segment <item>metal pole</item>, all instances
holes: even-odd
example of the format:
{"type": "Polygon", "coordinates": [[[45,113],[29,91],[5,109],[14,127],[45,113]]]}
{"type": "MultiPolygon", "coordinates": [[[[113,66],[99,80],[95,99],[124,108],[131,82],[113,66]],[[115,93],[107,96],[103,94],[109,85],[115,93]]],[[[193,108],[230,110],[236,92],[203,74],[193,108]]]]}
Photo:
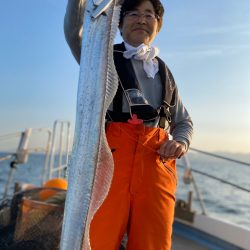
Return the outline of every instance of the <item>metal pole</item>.
{"type": "Polygon", "coordinates": [[[202,196],[197,185],[195,180],[192,174],[192,182],[196,193],[198,198],[199,203],[201,207],[202,213],[203,214],[205,215],[206,213],[206,211],[202,196]]]}
{"type": "Polygon", "coordinates": [[[4,193],[3,195],[3,199],[7,197],[10,184],[11,184],[14,174],[15,170],[16,172],[17,163],[16,161],[12,161],[10,164],[10,168],[11,168],[9,172],[7,183],[6,182],[4,193]]]}
{"type": "Polygon", "coordinates": [[[63,149],[63,145],[64,131],[64,124],[65,123],[61,122],[60,132],[59,141],[59,154],[58,158],[59,156],[58,163],[58,171],[57,175],[59,179],[61,176],[61,171],[62,161],[63,151],[62,153],[63,149]]]}
{"type": "Polygon", "coordinates": [[[45,151],[46,153],[44,166],[42,174],[42,181],[41,185],[46,181],[48,177],[49,161],[51,146],[51,139],[52,133],[50,129],[47,129],[48,135],[47,145],[45,151]]]}

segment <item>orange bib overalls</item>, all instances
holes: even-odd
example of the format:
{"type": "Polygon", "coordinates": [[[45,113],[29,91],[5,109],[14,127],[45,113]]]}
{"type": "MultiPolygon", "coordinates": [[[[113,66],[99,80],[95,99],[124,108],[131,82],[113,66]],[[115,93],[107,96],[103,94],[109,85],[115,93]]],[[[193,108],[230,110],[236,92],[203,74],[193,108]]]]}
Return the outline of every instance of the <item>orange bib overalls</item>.
{"type": "Polygon", "coordinates": [[[125,232],[128,236],[127,250],[171,250],[171,245],[172,226],[174,215],[175,193],[177,181],[175,160],[163,162],[157,152],[160,146],[167,138],[166,132],[162,129],[158,128],[146,127],[142,125],[135,125],[127,123],[113,122],[108,124],[106,134],[114,159],[114,173],[110,190],[106,199],[94,217],[90,227],[90,239],[92,250],[118,250],[125,232]]]}

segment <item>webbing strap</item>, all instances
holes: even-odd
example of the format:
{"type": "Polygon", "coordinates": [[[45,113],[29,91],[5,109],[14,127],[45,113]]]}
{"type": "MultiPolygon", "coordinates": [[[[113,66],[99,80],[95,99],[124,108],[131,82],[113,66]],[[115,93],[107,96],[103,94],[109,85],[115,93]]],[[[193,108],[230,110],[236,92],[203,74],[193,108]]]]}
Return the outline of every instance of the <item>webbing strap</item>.
{"type": "MultiPolygon", "coordinates": [[[[118,89],[113,101],[113,111],[108,111],[107,119],[110,117],[114,121],[120,121],[122,122],[127,121],[127,118],[130,117],[130,113],[122,113],[123,95],[123,88],[127,89],[134,88],[140,89],[139,84],[134,71],[131,60],[124,58],[122,52],[125,51],[125,46],[123,42],[122,44],[118,44],[114,45],[114,60],[116,68],[119,78],[119,84],[118,89]],[[123,87],[121,87],[121,80],[123,87]]],[[[171,120],[171,116],[169,108],[175,105],[175,93],[171,93],[174,91],[170,91],[171,86],[175,84],[171,73],[166,66],[166,65],[158,56],[157,58],[159,65],[159,72],[162,84],[162,104],[160,110],[159,117],[160,115],[159,123],[159,127],[165,128],[166,119],[170,124],[171,120]]]]}
{"type": "Polygon", "coordinates": [[[122,86],[125,90],[128,89],[139,89],[139,84],[132,66],[131,60],[125,58],[121,52],[125,51],[125,47],[123,43],[121,44],[114,45],[114,59],[115,65],[119,78],[119,85],[116,96],[114,98],[113,112],[122,112],[122,103],[123,91],[122,86]]]}

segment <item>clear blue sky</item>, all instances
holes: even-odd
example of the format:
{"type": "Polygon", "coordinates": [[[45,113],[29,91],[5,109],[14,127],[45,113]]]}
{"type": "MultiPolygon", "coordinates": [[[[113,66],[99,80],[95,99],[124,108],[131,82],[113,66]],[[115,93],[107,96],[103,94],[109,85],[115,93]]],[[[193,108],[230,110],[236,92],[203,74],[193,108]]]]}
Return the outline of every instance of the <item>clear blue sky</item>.
{"type": "MultiPolygon", "coordinates": [[[[192,146],[205,150],[215,150],[237,152],[250,152],[250,4],[250,0],[212,0],[208,1],[192,0],[187,1],[179,0],[163,1],[166,11],[163,28],[154,44],[160,48],[160,54],[172,71],[178,85],[182,98],[194,121],[195,133],[192,146]]],[[[0,135],[22,130],[28,127],[52,127],[54,119],[61,119],[70,120],[74,124],[79,67],[72,56],[64,38],[63,29],[63,21],[67,0],[15,0],[13,1],[0,1],[0,112],[0,135]]]]}

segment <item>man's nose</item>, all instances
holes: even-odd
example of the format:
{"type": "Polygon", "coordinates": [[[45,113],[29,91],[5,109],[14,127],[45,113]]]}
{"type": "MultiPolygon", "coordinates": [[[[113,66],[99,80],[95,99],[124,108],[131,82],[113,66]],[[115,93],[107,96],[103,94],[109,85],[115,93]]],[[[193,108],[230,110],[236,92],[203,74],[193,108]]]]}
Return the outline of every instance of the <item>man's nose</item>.
{"type": "Polygon", "coordinates": [[[138,18],[137,22],[140,23],[146,23],[146,19],[145,15],[141,14],[143,15],[139,15],[138,18]]]}

